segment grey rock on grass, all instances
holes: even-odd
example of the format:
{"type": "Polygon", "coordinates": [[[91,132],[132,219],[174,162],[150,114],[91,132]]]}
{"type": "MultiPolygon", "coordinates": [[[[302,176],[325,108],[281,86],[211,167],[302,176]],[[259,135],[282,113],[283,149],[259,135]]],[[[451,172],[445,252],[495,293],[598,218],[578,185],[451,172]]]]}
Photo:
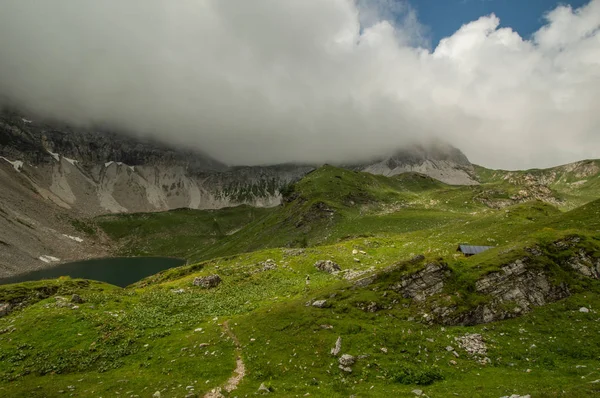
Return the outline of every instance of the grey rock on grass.
{"type": "Polygon", "coordinates": [[[338,361],[341,366],[348,367],[353,365],[356,361],[355,357],[351,355],[347,354],[343,354],[339,359],[338,361]]]}
{"type": "Polygon", "coordinates": [[[196,277],[193,282],[194,287],[195,286],[199,286],[205,288],[213,288],[219,285],[222,281],[222,280],[219,275],[214,274],[216,275],[211,275],[204,277],[196,277]]]}
{"type": "Polygon", "coordinates": [[[340,266],[336,263],[330,260],[318,260],[314,265],[318,270],[323,271],[328,273],[332,273],[341,270],[340,266]]]}

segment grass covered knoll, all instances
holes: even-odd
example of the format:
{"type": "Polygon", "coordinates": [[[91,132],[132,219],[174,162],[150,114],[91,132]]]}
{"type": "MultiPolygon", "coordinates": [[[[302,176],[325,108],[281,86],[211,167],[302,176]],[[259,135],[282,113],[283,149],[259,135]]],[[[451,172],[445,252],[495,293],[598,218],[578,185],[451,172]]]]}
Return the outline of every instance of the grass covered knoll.
{"type": "MultiPolygon", "coordinates": [[[[232,377],[236,358],[235,344],[225,330],[225,321],[240,342],[246,373],[236,390],[224,396],[253,396],[263,382],[278,397],[305,396],[358,397],[416,396],[411,391],[418,388],[429,396],[499,397],[509,395],[585,397],[600,393],[600,350],[598,311],[600,307],[600,282],[582,276],[560,262],[583,251],[594,263],[600,260],[595,202],[568,216],[546,204],[533,202],[503,210],[474,214],[466,211],[445,226],[338,240],[330,244],[304,248],[274,248],[222,257],[166,271],[125,289],[99,284],[73,287],[83,300],[77,308],[62,305],[55,297],[41,297],[0,319],[0,390],[12,397],[73,396],[150,396],[159,390],[162,397],[202,396],[232,377]],[[551,275],[551,284],[567,283],[570,297],[538,308],[517,318],[474,326],[441,325],[428,315],[436,300],[456,304],[461,312],[475,309],[491,299],[475,292],[476,280],[527,254],[532,246],[541,252],[535,268],[551,275]],[[440,292],[419,303],[389,287],[432,262],[445,262],[453,274],[440,292]],[[468,259],[455,254],[456,241],[483,242],[493,238],[498,248],[468,259]],[[455,340],[466,334],[480,333],[486,346],[485,354],[471,355],[455,340]],[[338,369],[338,358],[329,354],[339,336],[342,340],[342,353],[358,358],[350,373],[338,369]],[[218,273],[223,282],[214,289],[206,289],[193,285],[194,278],[218,273]],[[353,281],[395,266],[395,271],[365,287],[356,287],[353,281]],[[328,259],[338,263],[344,272],[332,275],[314,268],[315,261],[328,259]],[[323,309],[309,304],[320,298],[329,301],[323,309]],[[422,252],[426,255],[422,261],[404,261],[422,252]],[[576,244],[563,246],[565,239],[576,244]],[[368,310],[373,302],[377,310],[368,310]]],[[[80,283],[68,280],[0,286],[1,299],[32,296],[39,285],[80,283]]],[[[58,293],[69,299],[71,289],[58,293]]]]}

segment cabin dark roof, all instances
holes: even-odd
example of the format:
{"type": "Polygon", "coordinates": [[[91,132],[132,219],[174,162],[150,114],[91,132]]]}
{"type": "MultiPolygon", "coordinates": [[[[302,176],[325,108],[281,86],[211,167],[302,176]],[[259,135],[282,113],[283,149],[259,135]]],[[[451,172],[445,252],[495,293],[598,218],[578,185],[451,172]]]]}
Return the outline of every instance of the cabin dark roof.
{"type": "Polygon", "coordinates": [[[493,246],[481,246],[465,245],[461,244],[458,249],[458,251],[462,252],[464,254],[470,255],[474,255],[485,251],[494,248],[493,246]]]}

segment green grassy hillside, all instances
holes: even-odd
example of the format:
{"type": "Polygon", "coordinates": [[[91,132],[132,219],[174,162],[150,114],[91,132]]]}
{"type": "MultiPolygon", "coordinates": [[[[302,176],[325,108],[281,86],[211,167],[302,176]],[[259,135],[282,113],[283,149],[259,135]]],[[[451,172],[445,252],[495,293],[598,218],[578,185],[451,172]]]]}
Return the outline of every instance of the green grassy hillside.
{"type": "Polygon", "coordinates": [[[97,225],[112,239],[118,243],[118,254],[129,256],[158,255],[187,258],[200,247],[205,248],[217,245],[228,236],[234,234],[245,226],[270,213],[273,209],[255,208],[246,205],[233,208],[229,208],[218,210],[203,210],[179,209],[166,212],[124,214],[101,216],[89,221],[88,224],[97,225]]]}
{"type": "MultiPolygon", "coordinates": [[[[311,173],[284,193],[284,205],[269,209],[255,209],[243,206],[238,208],[206,211],[198,210],[178,210],[162,213],[144,213],[105,216],[92,220],[117,243],[119,255],[164,255],[181,257],[193,262],[222,256],[274,247],[307,247],[333,243],[359,236],[384,236],[417,231],[429,231],[439,228],[466,234],[461,241],[471,238],[468,231],[486,231],[486,236],[479,235],[475,240],[480,244],[510,237],[510,229],[538,225],[540,220],[560,211],[572,209],[600,197],[600,183],[596,184],[600,174],[590,177],[588,185],[582,185],[567,191],[565,181],[594,171],[596,163],[592,161],[591,166],[572,166],[575,171],[563,172],[550,189],[524,183],[524,174],[509,178],[501,172],[478,168],[478,174],[484,183],[478,186],[449,186],[417,173],[408,173],[390,178],[325,166],[311,173]],[[462,228],[473,222],[478,225],[474,228],[462,228]]],[[[551,171],[543,171],[549,175],[556,175],[551,171]]]]}
{"type": "MultiPolygon", "coordinates": [[[[11,313],[0,318],[0,391],[11,397],[97,396],[160,397],[240,397],[257,395],[262,384],[272,396],[366,397],[417,396],[417,390],[430,397],[495,397],[530,394],[534,397],[586,397],[600,394],[600,280],[600,199],[565,212],[568,207],[538,200],[511,202],[499,209],[480,199],[503,182],[490,179],[479,187],[451,187],[415,173],[388,178],[327,167],[316,170],[286,192],[284,205],[271,209],[234,208],[215,211],[192,211],[108,216],[85,222],[102,229],[120,245],[122,253],[173,255],[202,261],[162,272],[123,289],[101,283],[66,279],[0,286],[0,303],[10,303],[11,313]],[[455,251],[459,243],[495,246],[492,250],[468,258],[455,251]],[[195,279],[217,274],[222,282],[212,289],[194,285],[195,279]],[[340,272],[325,273],[314,266],[320,260],[331,260],[340,266],[340,272]],[[353,355],[355,363],[339,369],[341,354],[353,355]],[[337,356],[330,352],[339,337],[342,345],[337,356]],[[83,301],[70,299],[76,293],[83,301]]],[[[587,189],[576,201],[593,197],[587,189]]]]}

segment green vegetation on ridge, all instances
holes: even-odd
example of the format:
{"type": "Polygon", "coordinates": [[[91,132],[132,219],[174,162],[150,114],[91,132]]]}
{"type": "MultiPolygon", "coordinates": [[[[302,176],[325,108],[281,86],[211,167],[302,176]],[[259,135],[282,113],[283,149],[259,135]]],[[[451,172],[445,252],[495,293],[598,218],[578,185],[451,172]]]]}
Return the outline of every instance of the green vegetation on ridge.
{"type": "Polygon", "coordinates": [[[479,200],[490,186],[451,187],[415,173],[389,178],[327,167],[316,170],[286,192],[284,205],[270,209],[233,208],[214,211],[181,210],[154,214],[113,215],[91,220],[131,253],[179,256],[204,261],[158,273],[127,288],[67,279],[0,286],[0,302],[26,303],[0,319],[0,390],[12,397],[61,396],[150,396],[159,390],[162,397],[202,396],[234,375],[236,360],[235,343],[225,330],[225,322],[238,339],[246,372],[236,389],[223,396],[254,396],[262,383],[276,396],[372,397],[415,396],[412,390],[421,389],[429,397],[495,397],[530,394],[534,397],[586,397],[600,393],[600,322],[600,281],[576,271],[569,263],[577,261],[587,268],[600,263],[600,199],[566,212],[542,201],[527,201],[496,209],[479,200]],[[521,261],[532,271],[528,285],[536,285],[535,275],[546,275],[550,288],[569,292],[565,298],[528,309],[516,299],[496,304],[497,296],[476,290],[477,282],[521,261]],[[446,278],[439,291],[419,301],[396,288],[429,264],[444,267],[446,278]],[[449,321],[495,304],[510,319],[472,326],[470,322],[449,321]],[[466,334],[480,334],[487,348],[485,355],[471,355],[455,340],[466,334]],[[350,373],[338,368],[338,358],[329,353],[339,336],[342,340],[341,354],[351,354],[357,359],[350,373]],[[498,247],[467,259],[455,251],[459,242],[498,247]],[[223,282],[211,290],[193,285],[194,278],[218,274],[223,282]],[[317,270],[314,265],[318,260],[333,260],[343,272],[331,274],[317,270]],[[68,303],[72,293],[80,294],[83,304],[68,303]],[[374,277],[370,284],[356,285],[356,279],[374,277]],[[327,300],[323,309],[311,305],[315,300],[327,300]]]}

